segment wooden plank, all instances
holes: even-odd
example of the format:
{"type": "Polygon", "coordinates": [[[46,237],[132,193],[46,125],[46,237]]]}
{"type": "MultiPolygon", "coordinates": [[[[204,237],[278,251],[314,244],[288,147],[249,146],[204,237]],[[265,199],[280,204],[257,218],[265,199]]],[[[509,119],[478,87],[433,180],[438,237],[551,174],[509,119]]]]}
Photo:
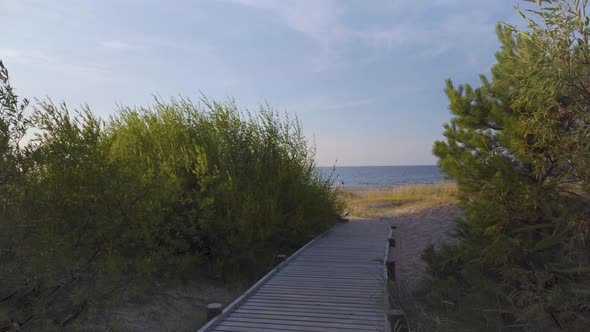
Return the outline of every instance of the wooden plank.
{"type": "Polygon", "coordinates": [[[380,247],[360,248],[346,248],[341,245],[336,246],[316,246],[314,253],[323,253],[327,254],[334,253],[338,255],[345,255],[357,257],[362,258],[373,255],[380,255],[380,247]]]}
{"type": "Polygon", "coordinates": [[[360,304],[352,303],[354,304],[345,303],[341,303],[333,301],[326,301],[322,302],[316,301],[287,301],[283,299],[279,300],[259,299],[261,300],[255,299],[257,300],[250,300],[254,303],[262,303],[270,305],[284,304],[298,305],[312,307],[331,307],[353,309],[371,311],[377,311],[374,305],[366,304],[360,304]]]}
{"type": "Polygon", "coordinates": [[[381,266],[370,267],[365,268],[361,269],[356,269],[352,268],[348,270],[333,266],[326,266],[322,267],[318,266],[300,266],[294,265],[288,269],[285,273],[294,272],[313,272],[310,276],[317,274],[329,272],[334,272],[356,274],[364,274],[365,277],[369,279],[375,279],[375,277],[379,277],[381,280],[381,266]]]}
{"type": "Polygon", "coordinates": [[[329,288],[298,287],[294,287],[292,286],[288,287],[265,287],[265,289],[258,292],[261,294],[288,294],[317,295],[323,294],[328,295],[340,296],[349,297],[357,297],[364,298],[369,296],[372,298],[375,296],[383,296],[383,289],[375,289],[361,290],[355,289],[339,290],[336,288],[327,289],[329,288]]]}
{"type": "Polygon", "coordinates": [[[271,283],[266,284],[265,287],[276,287],[311,288],[319,288],[332,289],[330,288],[339,289],[346,289],[364,291],[383,291],[383,284],[373,284],[351,283],[329,282],[325,281],[309,280],[298,280],[289,282],[275,281],[271,283]]]}
{"type": "Polygon", "coordinates": [[[355,286],[364,287],[376,287],[383,286],[384,284],[383,280],[361,280],[363,279],[355,280],[346,279],[344,280],[336,280],[328,278],[321,278],[309,277],[303,278],[280,276],[282,277],[273,278],[273,283],[281,285],[299,284],[324,285],[335,285],[343,287],[351,287],[355,286]]]}
{"type": "Polygon", "coordinates": [[[333,287],[310,285],[303,286],[290,284],[288,285],[280,285],[276,286],[267,284],[257,292],[263,292],[261,291],[270,292],[292,292],[307,293],[312,292],[316,294],[319,293],[332,293],[354,295],[358,294],[358,295],[362,296],[366,294],[382,293],[384,289],[372,288],[352,288],[352,287],[344,289],[337,287],[339,286],[333,287]]]}
{"type": "Polygon", "coordinates": [[[289,267],[304,267],[308,266],[313,267],[324,267],[341,268],[345,268],[357,270],[363,270],[369,268],[375,268],[381,266],[382,261],[376,262],[372,262],[368,261],[358,262],[347,259],[340,261],[334,261],[330,259],[322,260],[310,260],[305,260],[299,261],[290,265],[289,267]]]}
{"type": "MultiPolygon", "coordinates": [[[[322,273],[310,271],[307,273],[303,271],[293,272],[285,273],[281,275],[281,281],[290,278],[294,279],[303,278],[309,280],[315,280],[319,279],[341,281],[345,282],[354,283],[358,280],[361,281],[366,276],[354,274],[339,275],[326,273],[322,273]]],[[[379,276],[379,279],[374,279],[373,282],[378,282],[382,281],[381,276],[379,276]]]]}
{"type": "Polygon", "coordinates": [[[348,308],[350,309],[332,307],[328,308],[303,306],[305,307],[274,306],[270,306],[259,304],[252,304],[250,305],[242,304],[235,312],[239,310],[253,311],[264,312],[268,311],[289,312],[300,314],[336,315],[334,316],[342,315],[354,317],[362,317],[373,320],[373,319],[382,320],[383,313],[381,312],[370,310],[362,311],[364,310],[356,310],[359,308],[348,308]]]}
{"type": "Polygon", "coordinates": [[[340,284],[345,286],[350,285],[367,285],[369,286],[374,285],[379,286],[379,285],[383,286],[385,283],[382,275],[372,280],[368,278],[364,279],[356,277],[345,277],[333,278],[329,276],[301,275],[282,275],[276,278],[276,280],[286,284],[290,282],[294,282],[301,281],[309,282],[326,283],[331,282],[335,284],[340,284]]]}
{"type": "Polygon", "coordinates": [[[382,258],[382,252],[379,251],[358,253],[352,253],[342,252],[334,253],[333,251],[338,249],[330,249],[332,250],[320,251],[316,251],[313,256],[309,255],[304,256],[304,258],[330,259],[344,258],[357,261],[369,261],[378,258],[382,258]]]}
{"type": "Polygon", "coordinates": [[[307,275],[301,276],[296,276],[288,275],[284,273],[273,278],[273,280],[284,280],[296,278],[296,279],[317,280],[319,282],[324,281],[322,282],[329,281],[347,283],[354,283],[377,284],[384,280],[381,274],[372,276],[368,275],[364,276],[363,278],[359,278],[355,280],[340,280],[334,276],[316,275],[310,271],[307,275]]]}
{"type": "Polygon", "coordinates": [[[372,261],[362,260],[354,261],[350,259],[346,258],[342,258],[342,260],[335,260],[335,257],[322,259],[311,257],[303,259],[298,259],[297,262],[293,262],[290,266],[321,266],[324,264],[328,264],[328,266],[339,267],[343,268],[346,267],[354,269],[361,269],[369,267],[369,268],[382,265],[382,260],[376,261],[372,261]]]}
{"type": "Polygon", "coordinates": [[[318,285],[314,283],[304,284],[305,285],[298,284],[294,284],[286,283],[284,284],[268,284],[263,287],[258,291],[274,291],[278,292],[283,290],[288,291],[313,292],[315,293],[320,292],[334,293],[349,294],[347,293],[357,294],[361,295],[369,293],[380,293],[384,292],[383,287],[354,287],[354,285],[341,284],[339,285],[318,285]]]}
{"type": "Polygon", "coordinates": [[[342,289],[343,292],[348,291],[347,290],[359,292],[383,292],[384,284],[367,284],[335,283],[331,283],[319,282],[315,281],[300,281],[288,283],[274,283],[266,285],[265,288],[272,289],[279,289],[283,288],[288,289],[290,288],[295,289],[324,289],[329,291],[334,290],[338,290],[342,289]]]}
{"type": "Polygon", "coordinates": [[[355,318],[341,315],[339,316],[324,316],[294,315],[289,315],[281,314],[283,315],[256,313],[239,313],[236,311],[230,316],[233,318],[254,318],[268,320],[288,321],[298,323],[296,322],[301,322],[336,323],[351,325],[361,325],[361,328],[368,325],[370,326],[382,324],[381,320],[367,320],[360,318],[355,318]]]}
{"type": "Polygon", "coordinates": [[[286,298],[282,298],[268,297],[270,298],[256,296],[249,299],[249,303],[263,303],[271,305],[274,304],[300,305],[319,306],[329,306],[355,308],[365,308],[376,311],[382,311],[380,307],[381,303],[371,301],[367,301],[363,303],[348,303],[340,302],[334,299],[324,299],[314,300],[298,299],[294,298],[290,299],[286,298]]]}
{"type": "Polygon", "coordinates": [[[283,290],[259,290],[256,294],[263,294],[267,296],[275,296],[285,295],[298,296],[296,295],[304,296],[327,297],[327,298],[358,299],[365,301],[371,301],[377,296],[383,296],[383,292],[347,292],[331,291],[331,292],[319,290],[314,291],[294,290],[283,290]]]}
{"type": "Polygon", "coordinates": [[[326,317],[335,317],[344,320],[357,320],[378,321],[380,322],[382,318],[378,315],[372,315],[374,316],[366,315],[356,315],[343,312],[340,313],[336,312],[316,312],[311,310],[300,312],[302,311],[282,311],[277,309],[273,310],[247,309],[243,309],[239,308],[234,311],[234,314],[268,315],[285,316],[313,317],[323,318],[326,317]]]}
{"type": "MultiPolygon", "coordinates": [[[[327,303],[325,302],[335,303],[357,305],[357,304],[362,305],[372,301],[372,299],[359,298],[355,297],[344,297],[346,298],[331,296],[323,296],[303,295],[299,295],[285,294],[278,296],[274,294],[260,294],[256,298],[263,299],[273,300],[288,301],[302,301],[310,303],[320,302],[321,303],[327,303]]],[[[383,294],[379,294],[379,300],[382,300],[381,295],[383,294]]]]}
{"type": "Polygon", "coordinates": [[[337,332],[337,329],[329,328],[315,328],[303,327],[279,325],[257,324],[235,324],[235,322],[222,322],[214,331],[249,332],[257,332],[261,331],[266,332],[272,331],[275,332],[284,331],[288,331],[323,332],[337,332]]]}
{"type": "Polygon", "coordinates": [[[373,332],[376,330],[366,329],[362,330],[354,329],[340,329],[336,328],[314,327],[301,327],[290,325],[262,324],[251,323],[247,324],[237,324],[234,322],[224,322],[220,324],[220,328],[215,331],[247,332],[270,331],[280,332],[278,331],[294,331],[317,332],[335,332],[344,331],[367,332],[373,332]]]}
{"type": "MultiPolygon", "coordinates": [[[[332,271],[324,269],[304,268],[299,269],[291,268],[276,276],[277,278],[282,277],[288,274],[303,274],[309,277],[324,276],[328,273],[328,277],[332,277],[336,278],[339,275],[333,274],[329,274],[336,271],[332,271]]],[[[337,271],[343,274],[360,275],[364,277],[359,280],[366,280],[364,281],[373,280],[382,280],[383,276],[381,275],[382,269],[367,269],[363,271],[337,271]]]]}
{"type": "Polygon", "coordinates": [[[329,298],[320,298],[316,299],[312,298],[300,298],[294,297],[290,299],[286,297],[281,298],[262,298],[258,301],[263,301],[267,303],[284,303],[284,302],[292,304],[295,303],[299,303],[311,306],[332,306],[336,307],[359,308],[364,308],[369,309],[376,310],[375,305],[373,304],[366,304],[365,302],[359,301],[341,300],[329,298]]]}
{"type": "MultiPolygon", "coordinates": [[[[357,280],[361,277],[367,277],[363,275],[357,276],[359,275],[333,275],[325,273],[317,273],[310,271],[307,273],[303,271],[299,272],[286,272],[281,274],[281,278],[293,277],[297,278],[301,277],[309,279],[325,279],[327,278],[339,280],[357,280]]],[[[378,278],[374,280],[379,280],[378,278]]]]}
{"type": "Polygon", "coordinates": [[[330,283],[346,286],[358,285],[373,286],[381,286],[385,285],[385,281],[381,279],[369,280],[365,280],[357,278],[333,278],[318,276],[311,276],[289,275],[285,275],[276,278],[276,280],[286,284],[290,282],[294,283],[300,281],[304,281],[310,283],[330,283]]]}
{"type": "Polygon", "coordinates": [[[378,270],[380,273],[382,268],[381,264],[375,264],[360,266],[346,266],[342,264],[333,264],[329,262],[316,262],[318,263],[293,264],[285,268],[284,270],[304,269],[318,271],[333,271],[346,272],[365,273],[365,276],[369,272],[375,272],[372,270],[378,270]]]}
{"type": "Polygon", "coordinates": [[[282,324],[279,322],[272,323],[268,322],[267,323],[261,322],[245,322],[227,321],[225,320],[219,325],[226,328],[231,328],[231,331],[237,331],[236,328],[252,328],[257,329],[254,331],[304,331],[325,332],[354,331],[379,331],[371,326],[366,326],[362,328],[349,328],[341,327],[319,326],[308,325],[304,326],[288,324],[282,324]]]}
{"type": "Polygon", "coordinates": [[[375,298],[375,296],[382,297],[383,295],[383,290],[379,291],[357,292],[351,292],[331,290],[332,291],[318,290],[314,291],[314,290],[309,291],[297,289],[265,289],[257,292],[257,298],[260,296],[277,298],[282,295],[291,296],[295,296],[299,295],[303,297],[325,297],[348,298],[352,298],[361,299],[365,302],[375,298]]]}
{"type": "Polygon", "coordinates": [[[365,329],[373,326],[373,324],[365,325],[359,325],[347,323],[331,322],[321,322],[299,321],[295,322],[286,320],[276,319],[268,319],[246,318],[237,318],[232,315],[226,318],[223,322],[233,322],[237,324],[249,323],[269,325],[277,325],[290,326],[305,327],[336,328],[341,330],[344,329],[354,330],[365,329]]]}
{"type": "MultiPolygon", "coordinates": [[[[337,246],[331,247],[316,247],[314,250],[314,254],[325,254],[327,255],[332,253],[336,255],[345,256],[351,256],[359,258],[365,258],[374,255],[380,255],[380,247],[367,248],[363,249],[351,250],[347,249],[341,245],[337,246]]],[[[311,255],[311,253],[307,253],[307,255],[311,255]]]]}
{"type": "Polygon", "coordinates": [[[378,313],[384,312],[383,308],[378,307],[377,304],[359,305],[341,304],[337,304],[333,306],[330,306],[331,303],[312,303],[301,301],[287,301],[267,300],[251,298],[242,305],[249,306],[285,308],[318,309],[324,309],[332,307],[336,310],[348,311],[353,310],[358,310],[360,312],[378,313]]]}
{"type": "Polygon", "coordinates": [[[370,279],[378,279],[373,277],[381,277],[382,268],[377,269],[353,270],[349,270],[341,269],[339,270],[327,268],[316,268],[296,267],[292,267],[280,274],[282,275],[293,274],[302,274],[312,276],[322,276],[326,275],[335,278],[341,275],[345,275],[366,277],[370,279]]]}
{"type": "Polygon", "coordinates": [[[349,312],[358,313],[359,315],[374,314],[380,314],[384,313],[384,310],[377,310],[373,307],[351,306],[350,305],[346,306],[343,305],[339,306],[333,306],[327,305],[298,302],[283,302],[275,303],[277,302],[257,301],[254,301],[243,304],[242,306],[249,308],[265,308],[270,309],[275,308],[295,310],[303,309],[304,310],[324,310],[322,311],[330,310],[342,312],[349,312]]]}
{"type": "Polygon", "coordinates": [[[381,272],[382,264],[375,264],[371,266],[367,266],[362,268],[353,268],[355,267],[347,268],[344,266],[337,266],[327,263],[324,265],[318,264],[310,265],[312,264],[293,265],[285,268],[285,273],[292,271],[308,271],[312,270],[314,273],[319,272],[330,272],[334,271],[354,273],[355,274],[362,273],[366,276],[372,274],[369,272],[381,272]]]}

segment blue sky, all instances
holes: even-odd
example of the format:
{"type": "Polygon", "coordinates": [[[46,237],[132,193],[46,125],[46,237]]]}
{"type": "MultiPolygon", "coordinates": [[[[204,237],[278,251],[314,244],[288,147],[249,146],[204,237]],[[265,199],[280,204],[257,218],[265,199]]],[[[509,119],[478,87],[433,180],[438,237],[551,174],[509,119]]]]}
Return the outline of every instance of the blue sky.
{"type": "Polygon", "coordinates": [[[442,124],[451,117],[443,90],[445,79],[452,78],[455,83],[477,83],[479,74],[488,74],[499,46],[494,29],[499,20],[523,25],[512,7],[517,0],[382,0],[360,1],[332,0],[273,0],[167,1],[133,0],[67,1],[0,0],[0,28],[2,32],[0,56],[10,71],[13,84],[20,95],[64,101],[72,108],[87,103],[98,115],[107,116],[115,111],[117,104],[147,105],[155,94],[165,97],[181,95],[196,98],[202,93],[217,99],[234,98],[239,106],[251,108],[267,100],[273,107],[298,115],[308,137],[317,147],[317,164],[322,165],[405,165],[434,164],[436,160],[431,153],[432,142],[442,137],[442,124]]]}

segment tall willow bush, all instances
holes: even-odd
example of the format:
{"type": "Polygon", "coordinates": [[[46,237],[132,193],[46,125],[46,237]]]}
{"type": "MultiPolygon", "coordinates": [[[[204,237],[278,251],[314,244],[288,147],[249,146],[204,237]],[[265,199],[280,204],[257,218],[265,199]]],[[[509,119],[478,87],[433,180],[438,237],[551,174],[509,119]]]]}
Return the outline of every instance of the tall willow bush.
{"type": "Polygon", "coordinates": [[[64,105],[55,105],[49,101],[38,103],[27,117],[27,103],[21,105],[12,91],[6,73],[3,77],[3,95],[0,122],[2,160],[0,174],[1,221],[0,328],[15,324],[58,329],[71,323],[82,312],[113,291],[118,282],[140,277],[155,279],[189,277],[195,274],[226,278],[251,277],[264,270],[276,253],[289,253],[340,219],[341,207],[331,189],[331,180],[319,178],[314,167],[314,152],[304,138],[299,122],[280,115],[267,106],[253,112],[238,109],[233,101],[220,103],[203,98],[198,104],[184,98],[165,102],[157,99],[151,107],[124,107],[108,120],[100,119],[87,108],[72,112],[64,105]],[[26,143],[22,138],[25,132],[34,133],[36,138],[26,143]]]}

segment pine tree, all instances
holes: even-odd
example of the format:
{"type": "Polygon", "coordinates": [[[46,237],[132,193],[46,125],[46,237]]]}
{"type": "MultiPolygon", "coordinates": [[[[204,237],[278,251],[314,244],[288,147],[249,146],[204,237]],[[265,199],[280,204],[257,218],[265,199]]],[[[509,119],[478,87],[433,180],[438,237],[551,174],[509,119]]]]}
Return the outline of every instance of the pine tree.
{"type": "Polygon", "coordinates": [[[477,88],[466,85],[455,86],[448,80],[446,91],[454,117],[443,127],[446,140],[436,142],[433,150],[443,171],[458,184],[464,217],[458,220],[459,244],[436,251],[431,247],[424,255],[431,280],[425,299],[430,305],[440,308],[442,304],[454,317],[483,328],[520,327],[524,329],[590,329],[590,181],[590,20],[585,11],[589,1],[546,1],[536,1],[539,10],[518,11],[530,28],[523,32],[507,24],[499,24],[497,32],[502,46],[492,70],[492,81],[481,76],[481,86],[477,88]]]}

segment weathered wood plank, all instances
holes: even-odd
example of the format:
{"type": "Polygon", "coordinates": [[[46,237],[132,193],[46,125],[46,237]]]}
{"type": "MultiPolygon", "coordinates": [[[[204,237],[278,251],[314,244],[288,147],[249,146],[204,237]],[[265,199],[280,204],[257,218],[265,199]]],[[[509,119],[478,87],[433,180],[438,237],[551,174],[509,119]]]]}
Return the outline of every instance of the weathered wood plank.
{"type": "Polygon", "coordinates": [[[342,289],[342,286],[349,286],[352,290],[353,288],[368,289],[372,288],[382,290],[381,286],[384,284],[376,282],[374,280],[366,279],[368,280],[360,279],[352,282],[348,281],[340,281],[332,280],[328,278],[320,279],[290,279],[278,277],[274,278],[265,284],[265,286],[291,286],[302,285],[307,286],[326,287],[330,287],[342,289]]]}
{"type": "Polygon", "coordinates": [[[326,316],[322,317],[303,315],[285,315],[254,313],[242,313],[234,312],[231,317],[234,318],[252,318],[268,320],[288,321],[296,323],[299,322],[307,322],[330,323],[334,323],[352,325],[361,325],[361,328],[368,325],[372,326],[381,324],[381,321],[359,319],[343,316],[326,316]]]}
{"type": "MultiPolygon", "coordinates": [[[[351,283],[355,280],[362,280],[363,276],[362,274],[358,276],[354,275],[332,275],[328,273],[317,273],[310,270],[308,274],[302,271],[300,272],[296,272],[282,273],[280,278],[287,278],[291,277],[294,278],[315,279],[324,279],[328,278],[334,280],[352,280],[351,283]]],[[[381,280],[380,277],[376,277],[372,280],[381,280]]]]}
{"type": "Polygon", "coordinates": [[[334,301],[326,300],[322,302],[316,301],[295,300],[281,299],[257,299],[252,301],[256,303],[265,303],[270,305],[274,305],[283,303],[292,304],[302,305],[312,307],[316,306],[319,307],[332,307],[353,309],[362,310],[367,310],[380,312],[384,311],[374,305],[369,304],[349,303],[342,303],[338,301],[334,301]]]}
{"type": "Polygon", "coordinates": [[[306,326],[311,327],[336,328],[341,329],[353,329],[357,330],[378,325],[373,322],[366,324],[359,325],[351,323],[331,322],[307,321],[298,321],[278,319],[264,318],[252,318],[238,317],[231,315],[224,320],[224,322],[233,322],[237,324],[246,323],[273,324],[279,325],[294,326],[302,327],[306,326]]]}
{"type": "Polygon", "coordinates": [[[251,323],[245,324],[237,324],[233,322],[224,322],[220,324],[220,328],[215,330],[218,331],[247,332],[270,331],[295,331],[318,332],[335,332],[344,331],[367,332],[373,332],[376,330],[367,329],[363,330],[353,329],[327,328],[323,327],[316,327],[302,326],[302,327],[290,325],[262,324],[251,323]]]}
{"type": "Polygon", "coordinates": [[[377,315],[372,316],[368,315],[364,316],[352,315],[345,312],[337,313],[339,312],[318,312],[310,310],[304,311],[303,312],[297,311],[281,311],[277,309],[275,310],[247,309],[240,309],[235,310],[234,314],[262,315],[287,316],[302,317],[333,318],[337,318],[343,320],[350,320],[375,321],[380,322],[382,318],[377,315]]]}
{"type": "MultiPolygon", "coordinates": [[[[296,295],[284,295],[278,296],[272,295],[262,294],[257,296],[258,298],[265,299],[283,301],[293,301],[311,303],[331,303],[335,304],[337,303],[341,304],[358,305],[363,305],[371,301],[371,299],[345,298],[341,298],[326,296],[308,296],[304,295],[300,296],[296,295]]],[[[383,299],[379,298],[379,302],[383,299]]]]}
{"type": "Polygon", "coordinates": [[[326,308],[322,308],[303,306],[296,307],[286,306],[271,306],[252,304],[254,305],[244,305],[240,306],[239,310],[258,311],[278,311],[282,312],[305,313],[311,313],[333,315],[341,315],[370,318],[378,317],[379,321],[383,319],[382,314],[369,310],[365,311],[361,310],[356,310],[356,308],[338,308],[332,307],[326,308]]]}
{"type": "Polygon", "coordinates": [[[334,308],[334,310],[346,310],[362,312],[367,311],[371,313],[385,313],[380,310],[375,310],[375,306],[343,305],[331,305],[334,303],[312,303],[299,301],[299,302],[276,301],[272,301],[257,300],[249,303],[251,304],[264,305],[271,308],[276,307],[280,305],[291,306],[296,306],[304,308],[310,308],[315,310],[317,308],[334,308]]]}
{"type": "Polygon", "coordinates": [[[358,297],[363,297],[371,295],[375,293],[382,294],[381,290],[358,290],[352,289],[340,290],[336,288],[308,287],[295,287],[288,285],[290,286],[267,286],[263,289],[259,291],[259,293],[276,294],[284,293],[289,294],[315,294],[317,295],[322,294],[338,296],[351,297],[349,296],[358,297]]]}

